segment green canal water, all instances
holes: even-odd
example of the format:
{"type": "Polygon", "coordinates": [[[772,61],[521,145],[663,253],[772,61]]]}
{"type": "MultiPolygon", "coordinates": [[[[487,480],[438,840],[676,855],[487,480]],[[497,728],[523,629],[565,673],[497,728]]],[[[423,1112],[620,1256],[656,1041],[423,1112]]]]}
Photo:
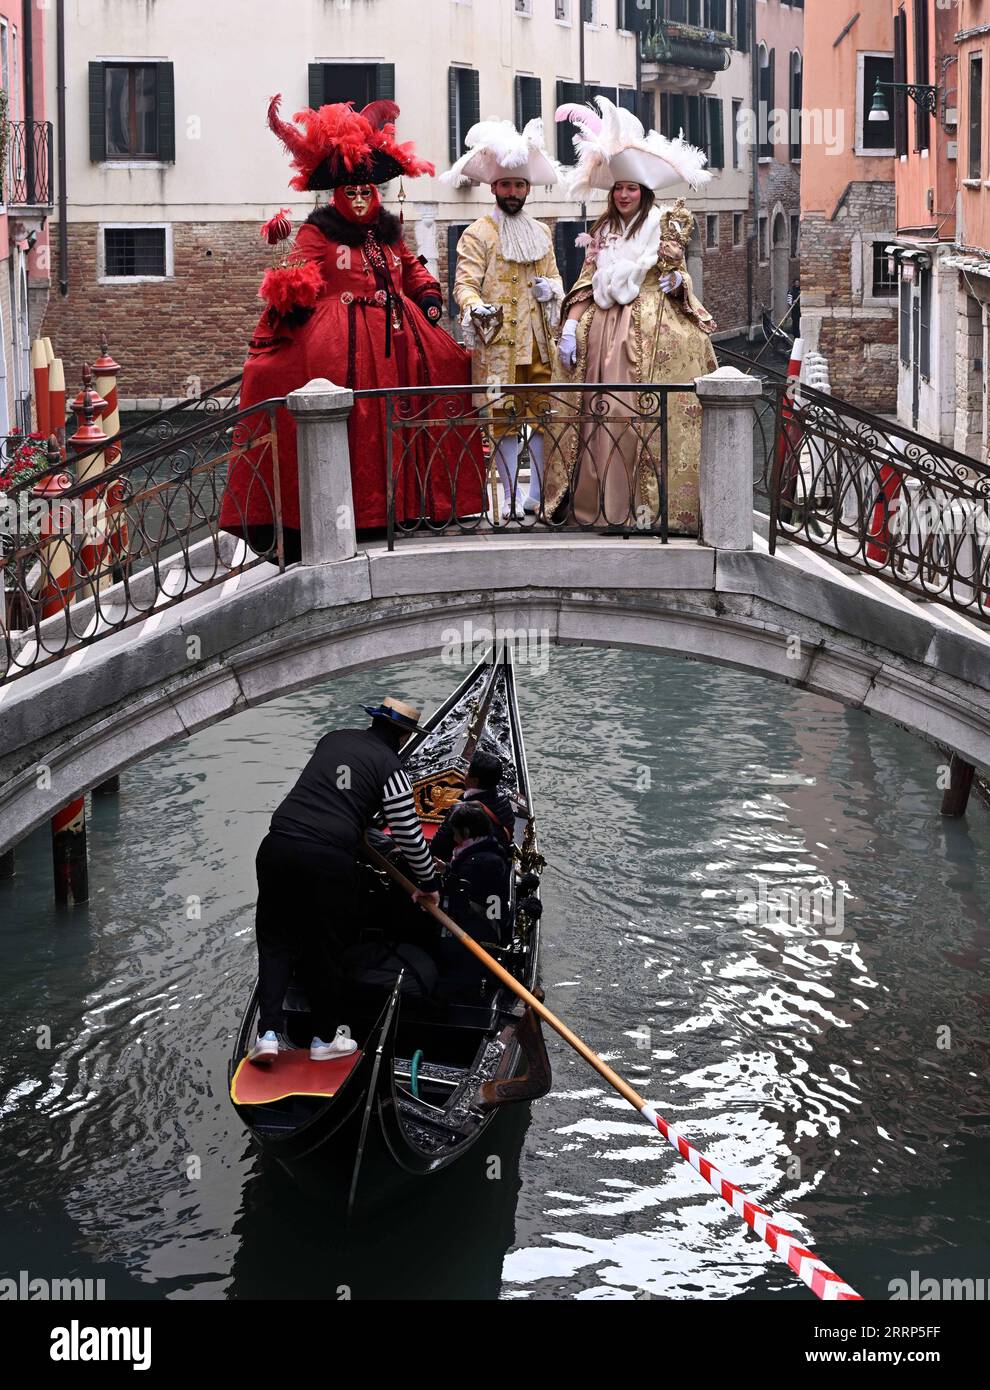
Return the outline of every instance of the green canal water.
{"type": "MultiPolygon", "coordinates": [[[[751,676],[644,654],[554,649],[545,672],[519,668],[520,699],[546,857],[543,975],[549,1003],[745,1191],[805,1237],[866,1297],[886,1299],[898,1278],[986,1278],[990,1234],[990,1073],[988,1069],[990,814],[976,802],[962,824],[939,819],[938,753],[896,728],[751,676]]],[[[527,1112],[501,1115],[475,1164],[411,1186],[398,1206],[343,1226],[333,1192],[297,1186],[253,1151],[226,1098],[226,1059],[253,974],[253,858],[271,811],[325,729],[357,721],[362,699],[389,691],[434,706],[462,672],[424,662],[348,677],[242,715],[128,771],[118,803],[97,802],[90,819],[92,899],[87,909],[59,914],[52,908],[47,833],[20,847],[17,879],[0,887],[0,1275],[104,1278],[108,1298],[232,1299],[237,1297],[594,1299],[811,1297],[648,1127],[551,1034],[554,1091],[527,1112]]]]}

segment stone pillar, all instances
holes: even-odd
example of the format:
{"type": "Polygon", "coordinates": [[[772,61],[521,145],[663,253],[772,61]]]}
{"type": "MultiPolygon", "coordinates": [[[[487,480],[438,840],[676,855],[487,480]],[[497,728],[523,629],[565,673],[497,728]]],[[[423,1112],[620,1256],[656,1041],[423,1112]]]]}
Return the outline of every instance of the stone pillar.
{"type": "Polygon", "coordinates": [[[324,379],[316,379],[287,397],[287,407],[296,421],[302,563],[307,566],[323,565],[354,557],[357,549],[347,426],[353,403],[353,393],[324,379]]]}
{"type": "Polygon", "coordinates": [[[954,753],[951,760],[950,785],[945,791],[941,808],[942,816],[948,818],[960,818],[965,815],[974,780],[975,767],[954,753]]]}
{"type": "Polygon", "coordinates": [[[753,550],[754,472],[754,404],[762,395],[762,381],[727,365],[695,381],[703,411],[700,480],[701,543],[715,549],[753,550]]]}

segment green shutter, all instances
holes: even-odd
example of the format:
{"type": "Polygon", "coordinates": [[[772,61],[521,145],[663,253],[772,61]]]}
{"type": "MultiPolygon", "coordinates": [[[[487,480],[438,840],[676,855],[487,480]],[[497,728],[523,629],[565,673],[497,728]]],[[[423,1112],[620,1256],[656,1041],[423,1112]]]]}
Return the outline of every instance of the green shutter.
{"type": "Polygon", "coordinates": [[[454,163],[460,156],[461,152],[458,132],[457,113],[458,74],[457,68],[451,67],[448,71],[449,145],[448,153],[450,162],[454,163]]]}
{"type": "Polygon", "coordinates": [[[618,106],[623,109],[627,110],[633,114],[637,114],[638,98],[638,93],[632,89],[622,89],[620,88],[618,92],[618,106]]]}
{"type": "Polygon", "coordinates": [[[309,63],[308,68],[308,82],[309,104],[311,108],[315,110],[325,104],[325,80],[324,65],[320,63],[309,63]]]}
{"type": "Polygon", "coordinates": [[[542,86],[541,79],[528,76],[517,76],[514,81],[515,91],[515,110],[517,127],[520,131],[531,121],[542,116],[542,86]]]}
{"type": "Polygon", "coordinates": [[[514,83],[515,123],[517,128],[521,131],[525,123],[523,114],[524,110],[524,89],[523,91],[524,78],[516,75],[514,83]]]}
{"type": "Polygon", "coordinates": [[[164,162],[174,162],[176,157],[174,76],[173,63],[158,63],[157,67],[158,85],[158,158],[164,162]]]}
{"type": "Polygon", "coordinates": [[[480,72],[473,70],[468,73],[468,84],[465,125],[464,132],[465,136],[472,127],[479,123],[481,118],[480,95],[480,72]]]}
{"type": "Polygon", "coordinates": [[[92,61],[89,65],[90,156],[93,162],[103,162],[107,156],[106,119],[106,83],[105,64],[92,61]]]}
{"type": "Polygon", "coordinates": [[[722,99],[714,98],[708,98],[709,154],[709,166],[713,169],[720,170],[724,168],[724,111],[722,99]]]}
{"type": "Polygon", "coordinates": [[[374,86],[376,100],[395,100],[396,85],[395,78],[395,63],[383,63],[376,65],[374,86]]]}
{"type": "MultiPolygon", "coordinates": [[[[574,126],[569,122],[556,123],[557,135],[557,157],[559,162],[566,166],[575,166],[577,158],[573,144],[574,126]]],[[[563,81],[557,81],[557,106],[582,102],[582,88],[580,83],[563,81]]]]}

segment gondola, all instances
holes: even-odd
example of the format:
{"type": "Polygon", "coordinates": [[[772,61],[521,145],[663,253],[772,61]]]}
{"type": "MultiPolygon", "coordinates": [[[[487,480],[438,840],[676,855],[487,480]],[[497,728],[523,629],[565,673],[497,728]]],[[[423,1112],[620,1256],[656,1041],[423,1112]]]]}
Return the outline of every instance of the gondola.
{"type": "MultiPolygon", "coordinates": [[[[295,981],[286,996],[286,1034],[294,1050],[283,1051],[269,1069],[254,1067],[245,1060],[258,1028],[258,997],[255,989],[238,1031],[228,1073],[231,1101],[257,1145],[286,1165],[332,1158],[352,1205],[368,1155],[376,1149],[398,1170],[415,1175],[434,1174],[450,1166],[473,1148],[504,1106],[526,1103],[550,1090],[550,1069],[538,1017],[465,951],[464,971],[450,973],[448,944],[446,973],[439,972],[434,955],[440,931],[370,858],[359,866],[358,941],[346,954],[345,1017],[360,1048],[353,1056],[328,1063],[310,1063],[307,1050],[313,1029],[301,980],[295,981]]],[[[510,651],[488,655],[408,743],[401,756],[414,789],[419,817],[429,840],[451,804],[459,798],[470,759],[478,748],[502,759],[505,790],[515,811],[511,941],[491,952],[525,987],[538,993],[542,868],[510,651]]],[[[394,852],[385,833],[371,833],[388,858],[394,852]]]]}

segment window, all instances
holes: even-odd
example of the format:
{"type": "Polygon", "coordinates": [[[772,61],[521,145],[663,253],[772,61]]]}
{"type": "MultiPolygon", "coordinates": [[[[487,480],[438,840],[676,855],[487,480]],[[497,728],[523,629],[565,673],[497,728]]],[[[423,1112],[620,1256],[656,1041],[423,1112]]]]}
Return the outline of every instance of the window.
{"type": "Polygon", "coordinates": [[[532,0],[515,0],[515,12],[519,15],[528,17],[532,17],[532,0]]]}
{"type": "Polygon", "coordinates": [[[769,260],[769,236],[768,217],[762,214],[759,219],[759,258],[761,262],[765,262],[769,260]]]}
{"type": "Polygon", "coordinates": [[[800,254],[800,215],[793,213],[790,217],[790,241],[791,245],[790,254],[792,259],[798,258],[800,254]]]}
{"type": "Polygon", "coordinates": [[[730,6],[727,0],[666,0],[666,14],[663,15],[661,6],[661,16],[670,20],[702,27],[709,30],[727,31],[727,18],[730,6]]]}
{"type": "Polygon", "coordinates": [[[708,154],[709,167],[720,171],[724,166],[724,130],[723,101],[719,98],[707,97],[705,101],[705,141],[703,146],[708,154]]]}
{"type": "Polygon", "coordinates": [[[759,101],[758,114],[759,136],[759,155],[760,159],[773,157],[773,148],[771,122],[775,99],[775,50],[769,50],[761,43],[758,53],[759,81],[759,101]]]}
{"type": "Polygon", "coordinates": [[[735,45],[738,51],[749,52],[749,6],[750,0],[735,0],[734,9],[734,27],[735,45]]]}
{"type": "Polygon", "coordinates": [[[732,114],[731,146],[732,152],[732,168],[737,169],[743,168],[742,164],[739,137],[739,125],[744,103],[740,100],[733,100],[731,108],[732,114]]]}
{"type": "Polygon", "coordinates": [[[521,131],[531,120],[542,117],[542,85],[540,79],[532,76],[517,76],[515,80],[515,116],[517,128],[521,131]]]}
{"type": "Polygon", "coordinates": [[[875,241],[873,245],[872,284],[872,298],[891,298],[897,295],[898,289],[898,269],[895,261],[892,274],[888,263],[890,259],[885,249],[887,243],[883,241],[875,241]]]}
{"type": "Polygon", "coordinates": [[[983,95],[983,63],[982,54],[970,54],[969,77],[968,137],[968,163],[967,172],[969,180],[979,180],[982,175],[982,117],[983,95]]]}
{"type": "Polygon", "coordinates": [[[570,23],[570,0],[555,0],[555,19],[561,22],[570,23]]]}
{"type": "Polygon", "coordinates": [[[899,326],[900,361],[903,366],[910,367],[911,363],[911,284],[902,278],[900,285],[899,326]]]}
{"type": "MultiPolygon", "coordinates": [[[[877,154],[894,154],[894,134],[891,121],[870,121],[868,117],[872,104],[877,82],[888,83],[893,81],[894,61],[892,56],[874,53],[861,53],[859,57],[859,65],[857,99],[857,144],[856,153],[877,154]]],[[[884,93],[886,99],[890,93],[884,93]]]]}
{"type": "Polygon", "coordinates": [[[480,75],[475,69],[451,67],[448,74],[449,136],[449,156],[452,164],[466,152],[465,140],[469,130],[480,121],[480,75]]]}
{"type": "Polygon", "coordinates": [[[724,166],[724,124],[723,103],[721,99],[702,96],[687,96],[676,93],[662,93],[661,98],[661,132],[669,138],[676,139],[682,131],[688,142],[704,150],[708,157],[710,167],[721,170],[724,166]]]}
{"type": "Polygon", "coordinates": [[[555,236],[555,252],[565,291],[569,291],[576,281],[584,265],[585,253],[584,249],[576,245],[576,239],[586,230],[583,221],[567,221],[561,220],[556,223],[555,236]]]}
{"type": "Polygon", "coordinates": [[[793,51],[790,56],[790,102],[789,147],[790,160],[795,163],[801,159],[802,145],[803,60],[800,51],[793,51]]]}
{"type": "Polygon", "coordinates": [[[353,101],[359,110],[373,101],[383,99],[395,99],[395,64],[357,63],[314,63],[309,65],[309,104],[314,110],[323,105],[353,101]]]}
{"type": "Polygon", "coordinates": [[[745,221],[743,213],[733,213],[733,246],[737,248],[741,247],[744,243],[745,235],[745,221]]]}
{"type": "Polygon", "coordinates": [[[164,226],[125,225],[103,227],[102,232],[102,264],[99,268],[101,280],[163,279],[171,274],[169,229],[164,226]]]}
{"type": "Polygon", "coordinates": [[[706,249],[710,250],[717,249],[719,241],[719,220],[717,214],[708,214],[706,217],[706,249]]]}
{"type": "Polygon", "coordinates": [[[174,77],[172,63],[119,63],[108,61],[89,63],[90,155],[95,163],[111,160],[173,162],[175,157],[174,77]]]}
{"type": "MultiPolygon", "coordinates": [[[[563,166],[574,166],[578,160],[573,144],[573,139],[577,128],[570,122],[560,122],[556,124],[557,134],[557,159],[563,166]]],[[[583,103],[582,85],[576,82],[557,81],[556,106],[583,103]]]]}
{"type": "Polygon", "coordinates": [[[618,0],[617,24],[619,29],[628,32],[645,33],[651,26],[655,18],[654,11],[657,7],[653,4],[639,5],[636,0],[618,0]]]}
{"type": "Polygon", "coordinates": [[[597,24],[597,0],[581,0],[582,17],[585,23],[592,25],[597,24]]]}
{"type": "Polygon", "coordinates": [[[919,330],[919,369],[922,377],[929,381],[931,374],[931,325],[932,273],[930,269],[919,268],[919,291],[920,307],[919,330]]]}
{"type": "MultiPolygon", "coordinates": [[[[927,0],[914,0],[914,54],[915,62],[914,79],[916,83],[926,84],[930,82],[929,63],[929,21],[927,0]]],[[[920,151],[929,149],[930,116],[921,101],[915,104],[915,150],[920,151]]]]}

